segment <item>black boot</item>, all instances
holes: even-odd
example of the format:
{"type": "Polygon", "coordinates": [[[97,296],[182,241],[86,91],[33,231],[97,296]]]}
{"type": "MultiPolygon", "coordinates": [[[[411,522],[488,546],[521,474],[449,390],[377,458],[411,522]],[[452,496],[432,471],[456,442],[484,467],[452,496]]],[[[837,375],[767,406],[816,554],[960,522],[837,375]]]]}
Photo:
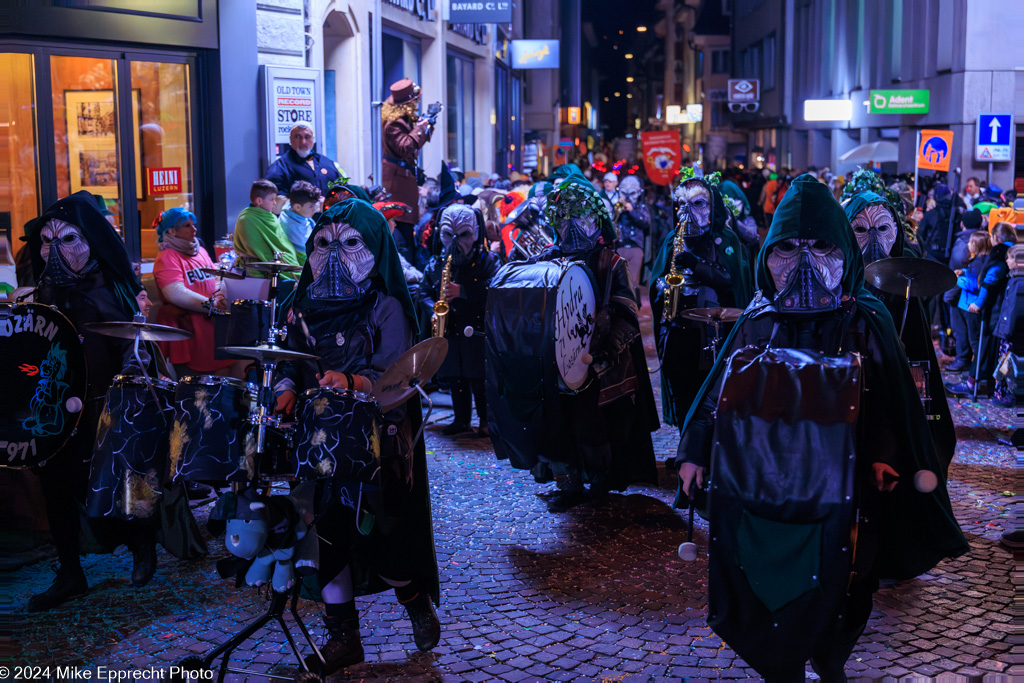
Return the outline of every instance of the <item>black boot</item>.
{"type": "Polygon", "coordinates": [[[415,644],[420,651],[426,652],[431,650],[439,643],[441,630],[440,625],[432,600],[429,595],[421,593],[410,601],[404,604],[412,625],[415,644]]]}
{"type": "Polygon", "coordinates": [[[27,611],[32,612],[47,611],[61,604],[71,598],[85,593],[88,589],[87,581],[81,566],[76,564],[72,566],[61,565],[52,584],[45,592],[34,595],[28,600],[27,611]]]}
{"type": "Polygon", "coordinates": [[[306,663],[310,670],[315,672],[319,670],[321,676],[325,677],[341,669],[360,663],[364,661],[364,651],[360,637],[358,619],[341,619],[324,615],[324,622],[329,638],[327,642],[320,650],[325,662],[322,666],[315,656],[311,655],[306,658],[306,663]]]}
{"type": "Polygon", "coordinates": [[[156,547],[155,539],[148,539],[139,541],[132,546],[133,562],[133,569],[131,577],[131,584],[136,587],[141,587],[147,584],[154,576],[157,562],[156,547]]]}

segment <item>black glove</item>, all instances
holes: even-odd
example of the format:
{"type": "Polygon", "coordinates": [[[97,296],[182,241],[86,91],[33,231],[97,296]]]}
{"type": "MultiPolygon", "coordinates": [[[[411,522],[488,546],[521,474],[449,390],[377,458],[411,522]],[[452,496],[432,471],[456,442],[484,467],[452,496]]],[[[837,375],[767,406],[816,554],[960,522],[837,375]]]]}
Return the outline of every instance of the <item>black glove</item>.
{"type": "Polygon", "coordinates": [[[692,268],[701,261],[694,253],[687,251],[680,251],[675,258],[675,265],[677,269],[688,268],[692,268]]]}

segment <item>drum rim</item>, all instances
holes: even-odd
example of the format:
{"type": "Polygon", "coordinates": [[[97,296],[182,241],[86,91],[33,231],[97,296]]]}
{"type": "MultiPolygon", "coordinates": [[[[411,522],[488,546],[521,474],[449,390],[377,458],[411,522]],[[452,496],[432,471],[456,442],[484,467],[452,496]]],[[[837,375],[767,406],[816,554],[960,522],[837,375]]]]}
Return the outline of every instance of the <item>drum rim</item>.
{"type": "MultiPolygon", "coordinates": [[[[591,286],[591,292],[594,296],[595,312],[599,304],[598,293],[594,290],[591,272],[584,261],[577,259],[570,260],[568,256],[550,261],[548,263],[558,263],[562,268],[555,290],[556,305],[558,292],[561,288],[563,281],[574,267],[580,268],[586,280],[591,286]]],[[[579,395],[591,385],[589,369],[580,385],[574,388],[567,384],[561,372],[557,371],[559,385],[564,394],[579,395]]],[[[587,353],[590,353],[590,344],[594,341],[592,332],[587,347],[587,353]]]]}
{"type": "Polygon", "coordinates": [[[203,374],[184,376],[178,380],[178,385],[201,386],[231,386],[240,389],[247,390],[253,393],[257,392],[257,386],[253,383],[231,377],[203,374]]]}
{"type": "MultiPolygon", "coordinates": [[[[136,385],[145,386],[147,383],[144,377],[140,375],[117,374],[113,379],[111,383],[111,387],[115,386],[136,385]]],[[[150,378],[154,387],[164,389],[174,390],[178,383],[173,381],[159,378],[150,378]]]]}
{"type": "Polygon", "coordinates": [[[373,403],[378,404],[379,402],[370,394],[363,392],[355,391],[351,389],[343,389],[331,387],[313,387],[302,392],[301,398],[305,400],[319,392],[325,391],[351,397],[363,402],[373,403]]]}

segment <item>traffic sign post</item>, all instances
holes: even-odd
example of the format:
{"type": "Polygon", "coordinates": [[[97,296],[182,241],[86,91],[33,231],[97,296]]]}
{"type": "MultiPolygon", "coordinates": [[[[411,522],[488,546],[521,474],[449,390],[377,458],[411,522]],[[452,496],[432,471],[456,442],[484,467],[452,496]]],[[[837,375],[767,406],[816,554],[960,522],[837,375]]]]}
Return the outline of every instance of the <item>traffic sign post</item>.
{"type": "Polygon", "coordinates": [[[920,133],[920,141],[918,146],[917,161],[918,168],[949,172],[950,162],[953,138],[953,131],[922,129],[920,133]]]}
{"type": "Polygon", "coordinates": [[[1012,157],[1011,146],[1013,121],[1012,114],[984,113],[979,115],[976,127],[976,160],[990,163],[1010,161],[1012,157]]]}

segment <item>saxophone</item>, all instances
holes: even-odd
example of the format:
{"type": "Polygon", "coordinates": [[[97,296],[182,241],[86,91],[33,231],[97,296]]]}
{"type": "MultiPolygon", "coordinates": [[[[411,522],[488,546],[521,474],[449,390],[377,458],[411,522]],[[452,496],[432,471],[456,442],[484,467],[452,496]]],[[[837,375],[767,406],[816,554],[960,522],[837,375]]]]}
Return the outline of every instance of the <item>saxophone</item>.
{"type": "Polygon", "coordinates": [[[667,322],[673,320],[678,313],[680,290],[684,280],[683,274],[676,267],[676,257],[685,249],[684,234],[688,220],[684,217],[680,222],[675,235],[673,244],[672,263],[670,271],[663,279],[665,286],[662,319],[667,322]]]}
{"type": "Polygon", "coordinates": [[[450,306],[446,292],[447,287],[451,280],[451,271],[453,254],[449,254],[445,263],[442,273],[439,295],[433,307],[432,326],[432,337],[437,338],[442,338],[446,336],[447,317],[450,311],[450,306]]]}

